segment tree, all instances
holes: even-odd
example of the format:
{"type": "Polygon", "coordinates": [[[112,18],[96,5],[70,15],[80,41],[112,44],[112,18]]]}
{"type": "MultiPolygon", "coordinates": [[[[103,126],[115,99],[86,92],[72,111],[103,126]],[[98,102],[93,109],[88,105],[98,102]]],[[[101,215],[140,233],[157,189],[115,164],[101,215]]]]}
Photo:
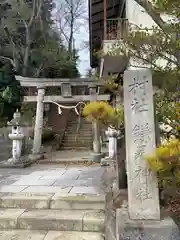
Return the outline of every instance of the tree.
{"type": "Polygon", "coordinates": [[[62,42],[58,34],[53,27],[54,23],[52,19],[51,13],[54,6],[53,0],[20,0],[22,1],[14,0],[5,0],[0,5],[1,23],[0,27],[1,27],[2,40],[0,44],[0,51],[1,55],[9,57],[13,59],[17,73],[24,76],[45,77],[67,77],[72,76],[74,77],[78,75],[78,71],[76,66],[76,62],[69,61],[67,51],[62,42]]]}
{"type": "Polygon", "coordinates": [[[154,0],[153,2],[145,0],[135,0],[140,6],[144,8],[145,12],[151,17],[154,22],[154,26],[150,29],[145,29],[141,27],[136,26],[129,23],[129,30],[128,35],[124,35],[123,45],[122,42],[118,45],[119,46],[114,48],[114,54],[127,54],[128,58],[130,58],[145,64],[150,64],[152,68],[153,72],[153,77],[154,83],[160,87],[169,91],[176,91],[180,78],[180,41],[179,36],[180,28],[179,15],[180,17],[179,0],[154,0]],[[169,20],[165,21],[161,15],[161,13],[169,14],[169,20]],[[160,59],[164,63],[160,65],[160,59]]]}
{"type": "Polygon", "coordinates": [[[67,49],[62,42],[62,40],[59,35],[53,27],[54,23],[51,16],[54,5],[53,0],[2,0],[0,4],[0,117],[6,117],[10,120],[15,109],[20,108],[23,94],[22,88],[19,83],[15,78],[15,74],[22,75],[28,77],[44,77],[55,78],[59,77],[66,78],[72,78],[79,75],[76,60],[70,60],[67,49]]]}
{"type": "Polygon", "coordinates": [[[161,137],[165,139],[168,139],[172,137],[173,136],[179,139],[180,139],[180,125],[179,121],[180,115],[180,103],[178,103],[178,91],[177,93],[173,93],[169,92],[168,95],[166,93],[162,92],[163,93],[156,94],[155,98],[156,102],[156,114],[158,122],[160,123],[162,127],[160,129],[161,137]]]}
{"type": "Polygon", "coordinates": [[[67,43],[69,55],[71,59],[74,57],[75,41],[75,33],[77,33],[84,22],[85,18],[86,8],[85,0],[63,0],[58,4],[58,9],[56,15],[57,27],[59,30],[60,34],[63,38],[66,43],[67,43]]]}
{"type": "Polygon", "coordinates": [[[161,89],[161,93],[155,95],[157,121],[161,124],[164,124],[173,130],[168,133],[161,132],[164,136],[168,137],[172,135],[179,137],[179,118],[177,118],[176,105],[175,105],[180,86],[180,40],[179,36],[180,30],[180,24],[179,19],[180,15],[179,0],[155,0],[151,1],[143,0],[135,0],[140,6],[144,8],[145,12],[151,17],[154,22],[154,24],[151,29],[145,28],[128,23],[129,33],[123,35],[123,39],[115,46],[110,54],[117,55],[122,54],[127,56],[133,62],[140,63],[140,65],[145,67],[151,65],[153,76],[153,84],[157,86],[161,89]],[[169,20],[164,20],[161,13],[167,14],[169,20]]]}
{"type": "Polygon", "coordinates": [[[13,67],[10,61],[6,59],[5,61],[4,59],[0,61],[0,117],[3,118],[8,118],[8,120],[11,120],[14,112],[15,110],[20,108],[22,100],[23,94],[23,90],[19,82],[15,78],[14,72],[13,71],[13,67]]]}
{"type": "Polygon", "coordinates": [[[22,72],[24,76],[27,76],[27,74],[29,63],[29,58],[31,47],[31,45],[34,39],[33,38],[32,34],[34,26],[37,21],[40,21],[43,1],[34,0],[31,2],[29,2],[13,0],[14,1],[5,1],[5,4],[8,5],[8,6],[2,18],[2,28],[4,29],[8,39],[11,44],[13,48],[13,58],[17,68],[18,68],[17,64],[19,65],[18,57],[19,58],[21,54],[22,56],[22,72]],[[18,48],[18,47],[23,44],[24,48],[22,53],[22,51],[20,52],[18,48]],[[19,35],[23,32],[25,34],[19,35]],[[19,39],[16,38],[19,37],[19,39]]]}

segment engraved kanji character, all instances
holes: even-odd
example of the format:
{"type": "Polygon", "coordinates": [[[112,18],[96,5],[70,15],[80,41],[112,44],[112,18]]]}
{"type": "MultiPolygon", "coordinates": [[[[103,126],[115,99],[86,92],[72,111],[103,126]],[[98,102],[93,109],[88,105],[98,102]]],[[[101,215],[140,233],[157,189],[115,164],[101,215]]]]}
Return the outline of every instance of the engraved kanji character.
{"type": "Polygon", "coordinates": [[[142,101],[139,100],[135,97],[132,102],[131,104],[131,108],[133,111],[134,109],[136,113],[141,112],[148,111],[148,105],[149,104],[145,103],[145,99],[144,98],[140,100],[142,101]]]}
{"type": "Polygon", "coordinates": [[[150,123],[146,122],[142,124],[137,124],[133,127],[132,132],[133,137],[144,137],[148,135],[151,131],[151,127],[150,129],[149,124],[150,123]]]}
{"type": "Polygon", "coordinates": [[[139,79],[133,78],[133,83],[129,85],[130,90],[128,91],[130,92],[134,92],[132,93],[136,94],[136,90],[138,89],[143,90],[143,93],[145,96],[146,92],[146,87],[145,87],[148,82],[148,80],[146,80],[146,76],[143,76],[143,81],[141,82],[140,83],[139,79]]]}
{"type": "Polygon", "coordinates": [[[147,185],[145,186],[139,187],[138,190],[136,197],[136,199],[143,201],[149,199],[151,199],[152,198],[150,190],[149,190],[147,185]]]}

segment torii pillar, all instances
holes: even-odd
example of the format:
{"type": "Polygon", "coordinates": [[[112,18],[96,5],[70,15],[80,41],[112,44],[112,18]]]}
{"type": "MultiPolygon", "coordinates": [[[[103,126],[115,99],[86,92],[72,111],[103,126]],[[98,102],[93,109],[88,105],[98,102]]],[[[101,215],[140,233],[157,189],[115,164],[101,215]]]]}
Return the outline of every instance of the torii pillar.
{"type": "Polygon", "coordinates": [[[36,115],[34,131],[34,137],[33,148],[32,153],[35,154],[40,154],[40,151],[42,140],[43,121],[44,105],[45,88],[44,86],[37,87],[38,90],[37,101],[36,115]]]}

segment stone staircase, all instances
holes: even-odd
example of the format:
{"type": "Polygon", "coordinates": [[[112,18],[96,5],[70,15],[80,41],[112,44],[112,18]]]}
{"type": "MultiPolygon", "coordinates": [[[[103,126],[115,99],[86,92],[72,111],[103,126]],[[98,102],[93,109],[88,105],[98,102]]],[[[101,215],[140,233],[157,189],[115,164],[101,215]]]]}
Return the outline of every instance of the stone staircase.
{"type": "Polygon", "coordinates": [[[0,198],[0,239],[3,240],[104,240],[105,215],[104,213],[105,207],[105,198],[104,194],[94,195],[89,195],[54,193],[56,194],[46,193],[38,193],[21,192],[17,193],[1,193],[0,198]]]}
{"type": "Polygon", "coordinates": [[[62,142],[61,149],[91,149],[92,147],[93,137],[92,128],[92,124],[88,122],[83,118],[81,118],[81,121],[79,130],[77,130],[78,128],[78,117],[75,118],[77,119],[69,120],[62,142]]]}

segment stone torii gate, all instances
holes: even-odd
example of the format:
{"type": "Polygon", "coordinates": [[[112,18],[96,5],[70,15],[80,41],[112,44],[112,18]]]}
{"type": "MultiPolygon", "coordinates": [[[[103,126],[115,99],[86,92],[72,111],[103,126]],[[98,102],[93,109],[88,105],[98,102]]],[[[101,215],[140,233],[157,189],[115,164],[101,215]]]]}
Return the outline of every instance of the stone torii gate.
{"type": "MultiPolygon", "coordinates": [[[[99,94],[101,88],[104,84],[104,81],[102,80],[99,81],[95,79],[84,78],[68,79],[55,79],[33,78],[29,78],[18,76],[16,76],[16,79],[19,80],[22,86],[28,88],[37,87],[37,96],[25,96],[24,99],[25,102],[37,102],[36,115],[34,134],[33,151],[31,152],[35,155],[39,155],[41,146],[42,135],[43,121],[44,103],[53,103],[57,105],[57,107],[63,107],[62,103],[71,103],[71,108],[76,108],[77,104],[81,102],[86,103],[84,102],[97,101],[107,101],[110,99],[110,95],[106,94],[99,94]],[[57,96],[53,95],[54,96],[45,96],[45,90],[49,87],[61,87],[61,95],[57,96]],[[88,87],[89,91],[88,95],[83,94],[79,95],[72,95],[72,88],[76,88],[78,87],[84,87],[82,88],[88,87]]],[[[93,143],[93,150],[94,154],[93,158],[97,161],[100,161],[101,156],[100,135],[98,127],[96,124],[93,124],[92,129],[94,138],[93,143]]]]}

